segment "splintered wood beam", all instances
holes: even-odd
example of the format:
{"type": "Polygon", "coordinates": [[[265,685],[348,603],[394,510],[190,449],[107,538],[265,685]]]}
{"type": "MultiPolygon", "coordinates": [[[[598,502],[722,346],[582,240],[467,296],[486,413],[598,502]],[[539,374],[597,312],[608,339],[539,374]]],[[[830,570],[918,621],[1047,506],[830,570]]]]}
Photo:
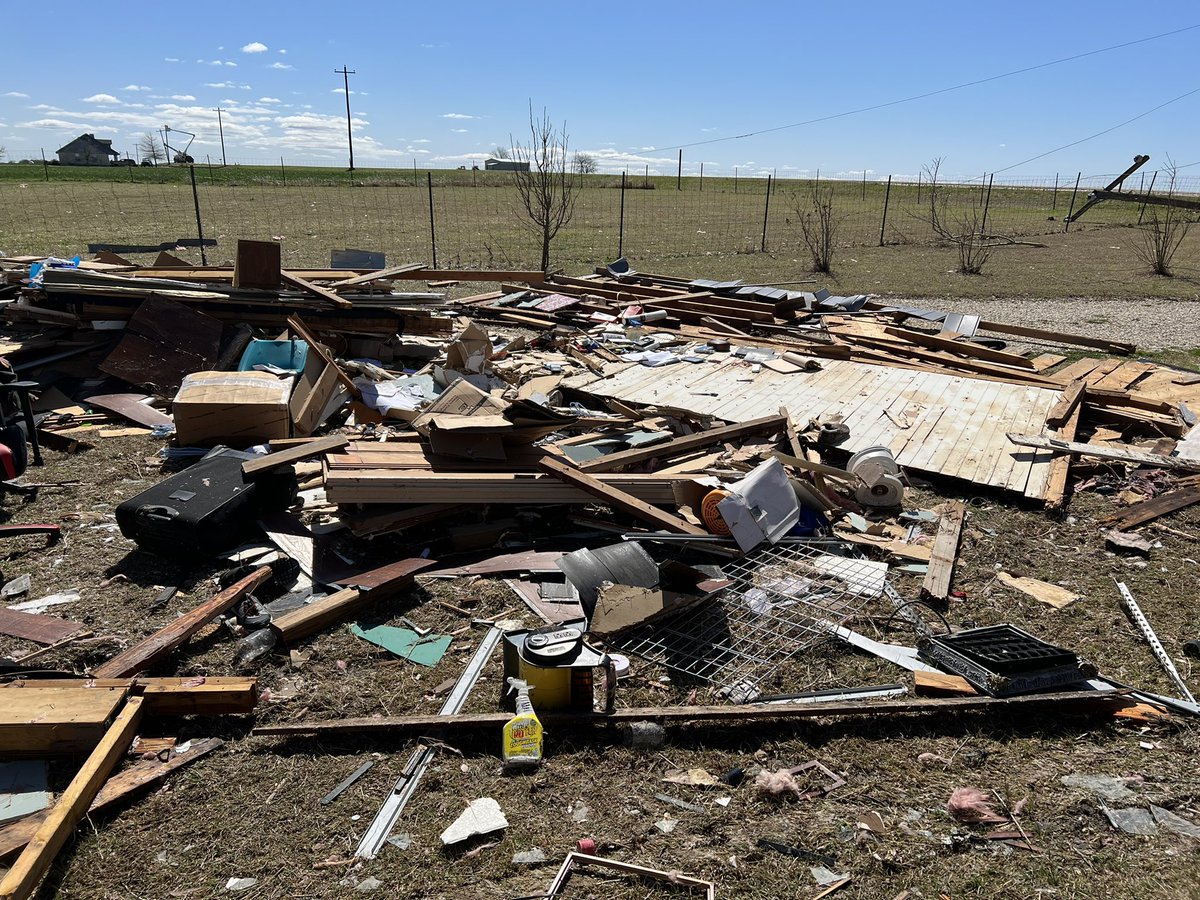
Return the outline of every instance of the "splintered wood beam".
{"type": "Polygon", "coordinates": [[[346,446],[350,441],[345,435],[337,434],[318,438],[286,449],[275,451],[256,459],[245,461],[242,466],[243,474],[248,477],[279,468],[315,456],[321,455],[346,446]]]}
{"type": "Polygon", "coordinates": [[[215,617],[230,608],[244,596],[269,578],[272,570],[264,566],[220,592],[211,599],[176,619],[158,631],[96,668],[94,675],[103,678],[119,678],[130,677],[151,667],[162,660],[215,617]]]}
{"type": "Polygon", "coordinates": [[[358,589],[348,588],[336,592],[328,597],[313,602],[273,619],[270,626],[284,643],[290,643],[318,632],[340,621],[360,606],[363,595],[358,589]]]}
{"type": "Polygon", "coordinates": [[[784,431],[788,424],[787,418],[781,415],[768,416],[742,423],[714,428],[650,446],[630,449],[609,454],[578,465],[579,470],[590,473],[611,472],[621,468],[655,458],[676,456],[726,441],[753,435],[784,431]]]}
{"type": "Polygon", "coordinates": [[[551,457],[543,457],[538,464],[544,472],[644,521],[672,533],[696,535],[709,535],[707,531],[692,525],[678,516],[672,515],[637,498],[551,457]]]}
{"type": "Polygon", "coordinates": [[[347,388],[355,399],[361,399],[361,391],[339,366],[323,345],[316,338],[299,316],[289,316],[286,321],[289,329],[297,335],[308,344],[311,350],[321,357],[326,366],[332,366],[337,379],[347,388]]]}
{"type": "Polygon", "coordinates": [[[333,286],[333,290],[340,290],[372,283],[379,280],[397,278],[408,273],[425,269],[425,265],[420,263],[397,266],[378,270],[344,279],[333,286]]]}
{"type": "MultiPolygon", "coordinates": [[[[1065,502],[1071,462],[1073,458],[1071,454],[1055,456],[1051,461],[1048,472],[1045,504],[1048,509],[1059,509],[1065,502]]],[[[1076,405],[1058,432],[1059,439],[1072,442],[1076,436],[1080,424],[1083,409],[1082,405],[1076,405]]]]}
{"type": "Polygon", "coordinates": [[[354,304],[326,288],[317,285],[297,275],[286,270],[280,270],[280,277],[283,282],[325,300],[337,308],[352,308],[354,304]]]}
{"type": "Polygon", "coordinates": [[[112,693],[124,696],[124,692],[145,698],[145,715],[217,715],[244,714],[252,712],[257,702],[256,678],[248,677],[207,676],[194,678],[171,677],[151,678],[28,679],[10,683],[7,689],[27,691],[77,689],[96,694],[112,693]]]}
{"type": "Polygon", "coordinates": [[[955,500],[947,503],[943,511],[926,575],[923,584],[923,593],[942,602],[947,598],[956,560],[966,509],[964,502],[955,500]]]}
{"type": "Polygon", "coordinates": [[[1100,522],[1112,525],[1119,530],[1124,531],[1178,510],[1200,503],[1200,486],[1190,486],[1184,488],[1173,490],[1154,498],[1134,504],[1119,512],[1102,518],[1100,522]]]}
{"type": "Polygon", "coordinates": [[[111,773],[131,744],[141,719],[143,702],[142,698],[130,698],[106,733],[49,812],[0,884],[0,900],[27,900],[85,814],[111,773]]]}
{"type": "Polygon", "coordinates": [[[982,360],[1035,371],[1036,368],[1028,358],[1015,354],[994,350],[983,345],[956,340],[916,330],[899,327],[885,327],[883,330],[886,334],[930,348],[968,356],[982,360]]]}

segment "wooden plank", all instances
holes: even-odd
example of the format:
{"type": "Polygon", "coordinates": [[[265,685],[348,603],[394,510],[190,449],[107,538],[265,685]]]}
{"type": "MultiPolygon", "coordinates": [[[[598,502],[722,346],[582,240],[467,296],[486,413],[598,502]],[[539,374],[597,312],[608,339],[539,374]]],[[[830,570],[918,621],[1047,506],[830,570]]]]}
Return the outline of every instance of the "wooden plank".
{"type": "Polygon", "coordinates": [[[280,278],[285,283],[321,298],[335,307],[344,308],[352,308],[354,304],[326,288],[317,285],[304,279],[297,275],[286,270],[280,270],[280,278]]]}
{"type": "Polygon", "coordinates": [[[147,399],[146,395],[131,394],[111,394],[90,396],[83,401],[86,405],[103,409],[148,428],[159,426],[171,426],[174,419],[164,413],[147,405],[140,401],[147,399]]]}
{"type": "Polygon", "coordinates": [[[1118,529],[1124,531],[1178,510],[1200,503],[1200,486],[1190,486],[1181,489],[1173,490],[1151,499],[1134,504],[1118,513],[1103,517],[1099,521],[1112,525],[1118,529]]]}
{"type": "Polygon", "coordinates": [[[951,339],[943,336],[923,332],[918,330],[891,326],[882,328],[885,334],[910,342],[936,349],[969,356],[983,360],[1035,371],[1035,367],[1029,359],[1018,354],[995,350],[979,344],[951,339]]]}
{"type": "Polygon", "coordinates": [[[1071,416],[1082,401],[1086,390],[1086,383],[1081,379],[1072,382],[1064,391],[1059,401],[1051,408],[1046,417],[1046,426],[1053,428],[1061,428],[1071,416]]]}
{"type": "Polygon", "coordinates": [[[1065,386],[1075,380],[1083,378],[1092,372],[1103,361],[1095,358],[1083,358],[1069,365],[1058,371],[1047,376],[1057,383],[1065,386]]]}
{"type": "Polygon", "coordinates": [[[238,239],[235,263],[232,279],[233,286],[240,288],[257,288],[269,290],[279,289],[281,282],[281,245],[275,241],[261,241],[238,239]]]}
{"type": "Polygon", "coordinates": [[[334,285],[334,290],[341,290],[351,287],[357,287],[380,280],[394,278],[408,273],[425,269],[425,265],[421,263],[402,265],[386,268],[347,278],[334,285]]]}
{"type": "Polygon", "coordinates": [[[248,477],[274,470],[293,463],[339,449],[350,443],[346,435],[336,434],[323,437],[283,450],[275,451],[257,459],[244,461],[242,468],[243,474],[248,477]]]}
{"type": "Polygon", "coordinates": [[[914,671],[914,689],[917,694],[928,695],[950,695],[965,696],[974,695],[978,693],[970,683],[960,676],[937,672],[919,671],[914,671]]]}
{"type": "Polygon", "coordinates": [[[955,500],[947,502],[944,507],[926,575],[923,584],[923,592],[932,598],[943,601],[947,598],[955,564],[967,506],[961,501],[955,500]]]}
{"type": "Polygon", "coordinates": [[[1031,358],[1031,362],[1036,372],[1042,373],[1051,368],[1065,361],[1067,357],[1059,354],[1047,353],[1043,353],[1031,358]]]}
{"type": "Polygon", "coordinates": [[[47,690],[84,690],[109,694],[129,692],[146,700],[145,708],[147,715],[216,715],[243,714],[252,712],[257,702],[256,678],[227,676],[140,678],[30,679],[10,683],[7,689],[28,691],[47,690]]]}
{"type": "Polygon", "coordinates": [[[80,630],[84,626],[77,622],[56,617],[8,609],[0,606],[0,634],[45,645],[51,645],[80,630]]]}
{"type": "MultiPolygon", "coordinates": [[[[190,764],[224,745],[224,741],[218,738],[191,739],[187,749],[176,753],[166,762],[143,760],[109,778],[92,801],[88,809],[89,816],[103,811],[123,802],[135,793],[158,784],[173,772],[190,764]]],[[[50,813],[48,809],[0,827],[0,860],[6,859],[24,848],[50,813]]]]}
{"type": "Polygon", "coordinates": [[[512,281],[535,285],[544,283],[546,276],[545,272],[518,270],[454,270],[400,267],[404,269],[390,276],[397,279],[414,280],[427,280],[483,281],[498,282],[512,281]]]}
{"type": "MultiPolygon", "coordinates": [[[[1061,508],[1066,498],[1066,490],[1072,458],[1070,454],[1057,456],[1051,461],[1045,496],[1045,505],[1051,509],[1061,508]]],[[[1059,440],[1074,441],[1081,420],[1082,406],[1077,406],[1058,432],[1059,440]]]]}
{"type": "Polygon", "coordinates": [[[127,695],[125,687],[103,690],[93,690],[72,686],[54,689],[26,690],[19,687],[5,688],[0,695],[0,755],[31,757],[60,755],[90,751],[103,736],[106,725],[127,695]]]}
{"type": "Polygon", "coordinates": [[[1059,343],[1090,347],[1103,350],[1110,353],[1121,355],[1130,355],[1136,351],[1136,344],[1119,342],[1062,332],[1058,332],[984,320],[978,324],[978,329],[999,333],[1039,339],[1059,343]]]}
{"type": "MultiPolygon", "coordinates": [[[[325,478],[327,498],[334,503],[373,503],[452,504],[510,503],[515,504],[557,503],[573,504],[590,502],[591,494],[546,475],[467,472],[453,474],[412,470],[367,470],[329,471],[325,478]]],[[[603,474],[597,479],[649,503],[674,503],[673,485],[677,482],[691,480],[691,476],[671,476],[632,474],[603,474]]]]}
{"type": "Polygon", "coordinates": [[[244,596],[270,577],[271,568],[264,566],[222,591],[208,601],[176,619],[156,632],[96,668],[95,673],[98,677],[129,677],[149,668],[162,660],[212,619],[230,608],[244,596]]]}
{"type": "Polygon", "coordinates": [[[1134,361],[1129,361],[1123,363],[1103,378],[1094,383],[1094,387],[1101,390],[1113,390],[1120,391],[1125,390],[1140,378],[1157,368],[1154,364],[1145,363],[1134,361]]]}
{"type": "Polygon", "coordinates": [[[591,495],[646,522],[672,533],[696,535],[708,535],[707,531],[692,525],[676,515],[672,515],[646,503],[634,496],[550,457],[545,457],[539,463],[539,468],[551,475],[582,490],[591,495]]]}
{"type": "Polygon", "coordinates": [[[141,719],[143,701],[136,697],[130,699],[33,835],[0,884],[0,899],[5,900],[27,900],[71,835],[132,742],[141,719]]]}
{"type": "Polygon", "coordinates": [[[635,448],[606,455],[579,465],[579,470],[590,473],[611,472],[624,467],[656,458],[669,458],[729,440],[734,440],[748,436],[786,430],[788,421],[784,416],[775,415],[755,419],[747,422],[714,428],[651,446],[635,448]]]}
{"type": "Polygon", "coordinates": [[[1121,448],[1083,443],[1046,437],[1042,435],[1023,435],[1010,433],[1007,438],[1017,445],[1058,452],[1073,453],[1083,456],[1109,460],[1139,466],[1146,466],[1167,469],[1173,471],[1200,471],[1200,460],[1191,460],[1178,457],[1170,457],[1149,453],[1131,448],[1121,448]]]}
{"type": "Polygon", "coordinates": [[[457,504],[442,503],[407,506],[400,509],[351,515],[348,518],[343,514],[353,534],[360,536],[386,533],[420,525],[446,517],[462,508],[457,504]]]}
{"type": "MultiPolygon", "coordinates": [[[[720,722],[728,725],[751,724],[774,719],[804,719],[840,716],[860,717],[936,713],[958,714],[967,711],[1035,710],[1041,707],[1058,710],[1092,706],[1109,713],[1123,698],[1116,692],[1072,691],[999,698],[985,696],[870,702],[837,702],[794,704],[755,704],[712,706],[685,706],[617,709],[611,713],[539,711],[538,716],[545,725],[605,726],[638,721],[657,721],[669,724],[720,722]]],[[[395,736],[488,731],[500,728],[511,718],[511,713],[497,712],[443,716],[428,715],[348,719],[280,724],[256,727],[251,733],[256,736],[313,735],[360,733],[384,733],[395,736]]]]}

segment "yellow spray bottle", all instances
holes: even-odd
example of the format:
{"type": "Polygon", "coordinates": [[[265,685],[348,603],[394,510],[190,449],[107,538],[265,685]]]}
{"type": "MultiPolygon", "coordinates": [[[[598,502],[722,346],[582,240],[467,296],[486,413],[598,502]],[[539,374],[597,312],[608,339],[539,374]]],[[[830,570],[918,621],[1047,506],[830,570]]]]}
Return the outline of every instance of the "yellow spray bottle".
{"type": "Polygon", "coordinates": [[[530,688],[527,682],[510,676],[506,679],[511,691],[517,692],[516,705],[516,714],[504,725],[502,754],[505,766],[516,767],[533,767],[541,764],[543,749],[543,729],[531,702],[529,694],[530,688]]]}

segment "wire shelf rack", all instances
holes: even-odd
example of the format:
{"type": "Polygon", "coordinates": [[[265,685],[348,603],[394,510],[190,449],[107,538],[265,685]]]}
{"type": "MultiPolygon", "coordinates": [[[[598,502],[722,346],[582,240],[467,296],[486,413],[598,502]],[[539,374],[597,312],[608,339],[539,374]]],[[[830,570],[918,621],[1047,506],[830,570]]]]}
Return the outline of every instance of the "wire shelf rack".
{"type": "Polygon", "coordinates": [[[693,606],[675,616],[642,626],[612,641],[616,648],[690,677],[726,688],[743,684],[758,689],[794,656],[832,637],[832,631],[860,612],[866,604],[881,596],[887,588],[887,565],[865,559],[845,545],[835,542],[783,542],[721,566],[723,574],[733,583],[700,606],[693,606]]]}

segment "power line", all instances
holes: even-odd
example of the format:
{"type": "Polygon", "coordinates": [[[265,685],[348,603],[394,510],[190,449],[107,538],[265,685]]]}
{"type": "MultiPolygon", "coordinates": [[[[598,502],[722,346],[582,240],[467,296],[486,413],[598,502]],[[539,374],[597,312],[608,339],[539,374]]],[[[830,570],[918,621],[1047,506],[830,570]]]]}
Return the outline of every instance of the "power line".
{"type": "Polygon", "coordinates": [[[1145,117],[1167,106],[1200,92],[1200,87],[1198,87],[1157,105],[1122,122],[1080,139],[1071,142],[1002,168],[996,170],[991,174],[998,174],[1026,164],[1052,154],[1081,144],[1114,131],[1145,117]]]}
{"type": "Polygon", "coordinates": [[[681,149],[742,139],[834,120],[866,112],[874,111],[920,100],[1081,59],[1087,57],[1169,37],[1200,28],[1199,23],[1171,31],[1097,49],[999,74],[907,97],[789,124],[766,128],[740,134],[694,142],[650,147],[649,151],[657,151],[681,149]]]}

